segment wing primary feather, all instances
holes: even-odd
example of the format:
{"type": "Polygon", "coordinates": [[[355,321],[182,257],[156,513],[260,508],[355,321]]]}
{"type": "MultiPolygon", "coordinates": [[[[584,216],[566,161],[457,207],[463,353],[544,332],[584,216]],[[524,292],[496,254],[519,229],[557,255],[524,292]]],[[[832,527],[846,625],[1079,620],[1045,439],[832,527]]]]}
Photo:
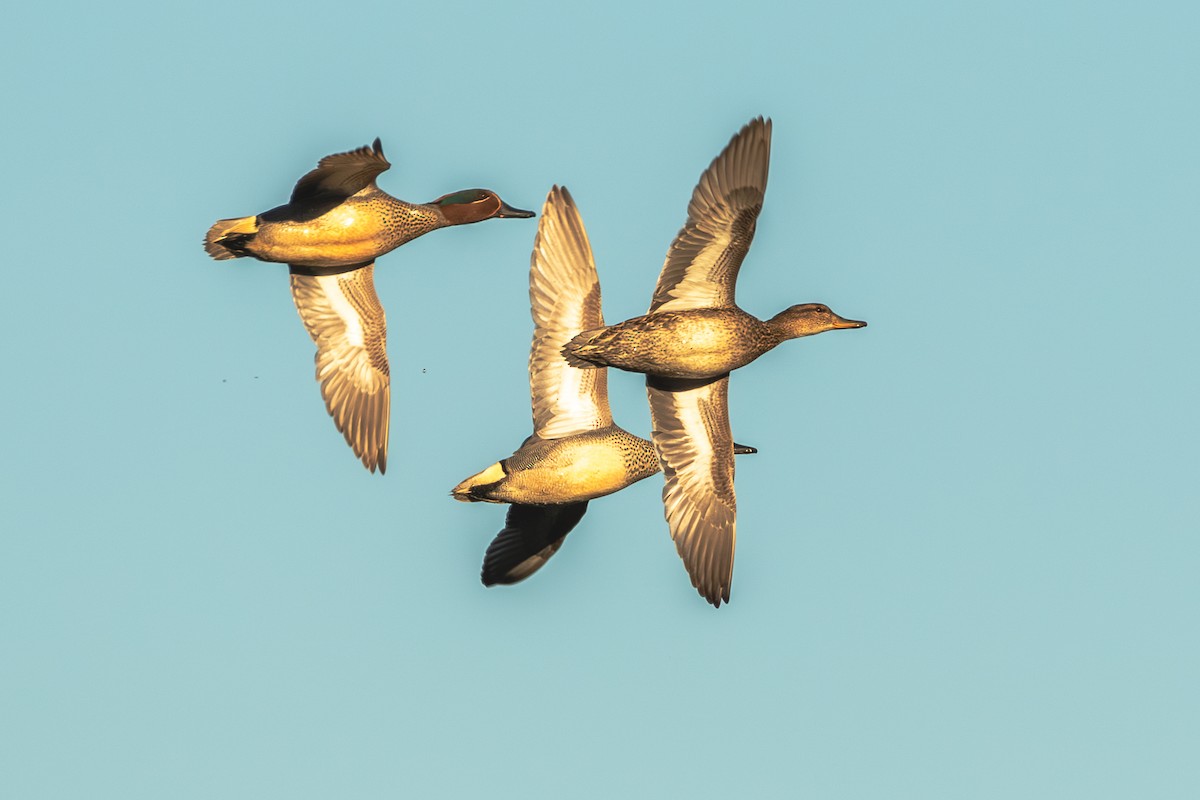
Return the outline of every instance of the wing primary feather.
{"type": "Polygon", "coordinates": [[[589,241],[577,206],[566,187],[554,186],[547,196],[530,260],[530,306],[535,328],[529,358],[531,404],[535,434],[542,438],[559,438],[611,425],[612,419],[607,397],[607,376],[604,370],[580,370],[572,368],[562,356],[562,347],[582,330],[603,326],[600,285],[589,241]]]}
{"type": "Polygon", "coordinates": [[[514,504],[510,506],[506,516],[505,526],[494,539],[486,551],[481,572],[481,580],[485,586],[506,585],[520,582],[541,568],[551,556],[559,550],[568,533],[575,527],[586,511],[587,501],[577,503],[543,506],[514,504]]]}

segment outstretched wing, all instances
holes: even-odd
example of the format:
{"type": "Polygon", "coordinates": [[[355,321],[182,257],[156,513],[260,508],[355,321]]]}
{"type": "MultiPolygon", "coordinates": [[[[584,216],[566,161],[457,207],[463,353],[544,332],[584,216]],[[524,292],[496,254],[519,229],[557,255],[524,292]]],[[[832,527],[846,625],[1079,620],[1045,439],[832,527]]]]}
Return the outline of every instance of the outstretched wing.
{"type": "Polygon", "coordinates": [[[670,246],[650,307],[650,312],[733,306],[737,275],[753,239],[757,218],[762,206],[768,175],[772,121],[758,117],[744,126],[702,175],[689,204],[687,221],[670,246]]]}
{"type": "Polygon", "coordinates": [[[729,600],[736,540],[736,501],[734,487],[734,446],[731,435],[727,407],[728,374],[715,379],[685,380],[648,377],[647,384],[653,428],[653,441],[663,467],[665,482],[663,497],[666,517],[672,537],[696,590],[716,607],[729,600]]]}
{"type": "Polygon", "coordinates": [[[291,197],[291,203],[310,202],[316,200],[348,197],[373,183],[377,176],[391,166],[382,151],[380,139],[376,138],[372,146],[364,146],[351,151],[330,155],[319,160],[317,168],[307,173],[297,182],[291,197]]]}
{"type": "Polygon", "coordinates": [[[530,274],[531,313],[535,326],[529,362],[531,400],[535,435],[545,439],[559,438],[611,425],[612,420],[607,397],[606,369],[577,369],[569,366],[562,354],[563,346],[581,331],[603,326],[600,286],[589,242],[579,213],[570,194],[565,187],[554,186],[551,190],[544,205],[531,257],[530,274]]]}
{"type": "Polygon", "coordinates": [[[580,520],[586,510],[588,501],[575,503],[545,506],[512,504],[507,512],[505,526],[487,548],[480,578],[485,586],[517,583],[540,569],[561,546],[566,536],[580,520]]]}
{"type": "Polygon", "coordinates": [[[369,470],[385,473],[390,413],[390,387],[386,345],[385,314],[376,294],[373,282],[373,262],[352,271],[328,275],[305,274],[304,268],[292,266],[291,283],[294,302],[305,326],[316,345],[316,374],[328,411],[347,442],[369,470]]]}

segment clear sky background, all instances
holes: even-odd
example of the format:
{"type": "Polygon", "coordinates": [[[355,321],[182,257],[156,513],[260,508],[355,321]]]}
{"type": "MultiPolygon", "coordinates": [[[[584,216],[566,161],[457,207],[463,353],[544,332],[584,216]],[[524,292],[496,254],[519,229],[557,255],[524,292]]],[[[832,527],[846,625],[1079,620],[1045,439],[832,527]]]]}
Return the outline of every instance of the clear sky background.
{"type": "MultiPolygon", "coordinates": [[[[1200,156],[1200,10],[1189,2],[616,3],[208,3],[22,4],[6,11],[2,75],[5,424],[0,427],[0,788],[3,798],[762,797],[881,798],[1200,797],[1200,503],[1197,499],[1200,156]],[[477,579],[483,550],[503,522],[503,507],[453,503],[449,488],[516,448],[529,431],[527,268],[537,220],[498,221],[433,233],[379,260],[376,284],[388,314],[393,385],[391,454],[385,478],[365,472],[326,416],[282,265],[208,259],[200,243],[211,222],[277,206],[319,157],[381,139],[393,166],[379,184],[414,202],[479,185],[536,210],[553,182],[569,186],[589,227],[610,321],[643,313],[697,177],[739,127],[758,113],[775,119],[767,202],[738,287],[741,306],[762,317],[797,302],[821,301],[871,327],[788,343],[733,376],[730,404],[736,438],[761,450],[738,461],[739,540],[732,604],[714,611],[692,590],[663,522],[658,477],[596,502],[553,562],[522,586],[485,590],[477,579]]],[[[609,378],[616,421],[642,436],[650,431],[642,379],[617,372],[609,378]]]]}

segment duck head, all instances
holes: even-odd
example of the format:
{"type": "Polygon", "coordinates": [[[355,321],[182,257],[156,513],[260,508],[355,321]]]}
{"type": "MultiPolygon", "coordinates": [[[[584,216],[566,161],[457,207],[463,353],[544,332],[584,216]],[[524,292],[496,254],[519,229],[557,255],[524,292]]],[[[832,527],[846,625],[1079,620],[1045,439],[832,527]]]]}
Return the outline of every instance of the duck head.
{"type": "Polygon", "coordinates": [[[535,216],[534,212],[518,209],[508,205],[494,192],[484,189],[468,189],[445,195],[435,200],[430,204],[437,207],[449,225],[468,224],[492,218],[529,218],[535,216]]]}
{"type": "Polygon", "coordinates": [[[846,319],[833,312],[829,307],[819,303],[809,303],[791,306],[768,321],[768,325],[780,332],[787,339],[812,335],[832,330],[867,327],[867,322],[846,319]]]}

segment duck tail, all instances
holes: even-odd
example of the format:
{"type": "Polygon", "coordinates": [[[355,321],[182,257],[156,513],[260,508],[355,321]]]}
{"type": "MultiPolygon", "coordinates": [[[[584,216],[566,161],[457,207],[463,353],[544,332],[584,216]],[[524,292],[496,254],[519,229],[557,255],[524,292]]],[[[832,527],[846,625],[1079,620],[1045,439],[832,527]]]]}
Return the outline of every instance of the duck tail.
{"type": "Polygon", "coordinates": [[[607,329],[601,329],[585,330],[574,337],[564,345],[561,352],[565,360],[572,366],[583,369],[594,369],[608,366],[599,357],[596,346],[591,343],[599,333],[607,329]]]}
{"type": "Polygon", "coordinates": [[[246,244],[257,234],[257,216],[220,220],[211,227],[205,237],[204,247],[208,254],[216,260],[227,260],[247,255],[246,244]]]}
{"type": "Polygon", "coordinates": [[[454,499],[464,502],[486,502],[499,503],[504,501],[494,499],[491,495],[492,491],[502,482],[507,473],[504,461],[495,463],[484,470],[466,479],[451,490],[451,495],[454,499]]]}

